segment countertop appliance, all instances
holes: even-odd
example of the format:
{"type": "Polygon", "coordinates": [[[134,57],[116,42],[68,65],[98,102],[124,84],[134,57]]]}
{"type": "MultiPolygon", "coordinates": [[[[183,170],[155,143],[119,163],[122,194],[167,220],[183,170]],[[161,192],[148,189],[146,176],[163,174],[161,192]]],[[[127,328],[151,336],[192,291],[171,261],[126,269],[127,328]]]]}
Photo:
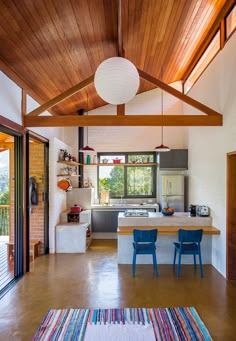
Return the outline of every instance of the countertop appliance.
{"type": "Polygon", "coordinates": [[[209,211],[209,207],[207,206],[202,205],[198,205],[196,209],[197,216],[208,217],[210,212],[209,211]]]}
{"type": "Polygon", "coordinates": [[[167,207],[174,207],[176,212],[184,212],[184,175],[163,175],[160,179],[160,201],[161,209],[167,207]]]}
{"type": "Polygon", "coordinates": [[[127,217],[148,217],[149,215],[147,210],[137,209],[129,209],[127,210],[126,210],[124,214],[126,218],[127,217]]]}
{"type": "Polygon", "coordinates": [[[196,215],[196,207],[198,206],[190,204],[189,207],[189,214],[191,217],[195,217],[196,215]]]}

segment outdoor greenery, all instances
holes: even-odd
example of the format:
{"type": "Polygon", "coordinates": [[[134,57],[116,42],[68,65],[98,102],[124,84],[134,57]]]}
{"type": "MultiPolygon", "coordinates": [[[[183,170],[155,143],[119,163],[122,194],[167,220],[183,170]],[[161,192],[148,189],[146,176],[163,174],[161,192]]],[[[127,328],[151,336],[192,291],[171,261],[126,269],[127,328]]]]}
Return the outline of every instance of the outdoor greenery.
{"type": "MultiPolygon", "coordinates": [[[[151,163],[155,162],[154,155],[153,153],[125,153],[123,154],[119,153],[119,159],[122,159],[121,163],[127,163],[123,166],[115,165],[99,166],[99,173],[98,190],[100,194],[102,190],[110,190],[110,197],[113,198],[138,197],[153,197],[155,194],[156,179],[155,178],[155,165],[150,165],[144,166],[143,163],[151,163]],[[136,165],[129,166],[128,163],[136,165]]],[[[113,154],[109,154],[100,155],[100,160],[107,159],[110,164],[113,159],[117,159],[117,155],[113,154]]]]}
{"type": "MultiPolygon", "coordinates": [[[[7,150],[2,152],[1,151],[0,160],[1,167],[0,170],[0,205],[9,205],[10,203],[10,199],[9,178],[9,151],[7,150]]],[[[0,235],[8,235],[9,233],[9,207],[0,207],[0,235]]]]}

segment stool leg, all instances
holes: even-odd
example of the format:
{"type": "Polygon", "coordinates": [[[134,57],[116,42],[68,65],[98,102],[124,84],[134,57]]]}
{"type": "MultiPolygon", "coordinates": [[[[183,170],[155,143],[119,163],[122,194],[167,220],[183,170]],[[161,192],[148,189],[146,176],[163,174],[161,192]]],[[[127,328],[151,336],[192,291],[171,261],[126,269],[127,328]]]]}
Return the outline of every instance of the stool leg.
{"type": "Polygon", "coordinates": [[[153,266],[155,273],[156,277],[158,277],[158,272],[157,263],[156,254],[154,250],[153,255],[153,266]]]}
{"type": "Polygon", "coordinates": [[[193,256],[194,258],[194,269],[196,272],[196,256],[195,252],[193,256]]]}
{"type": "Polygon", "coordinates": [[[177,276],[179,277],[180,276],[180,272],[181,258],[181,253],[179,253],[178,264],[178,269],[177,276]]]}
{"type": "Polygon", "coordinates": [[[176,249],[175,247],[174,254],[173,267],[173,269],[175,269],[176,257],[176,252],[177,254],[176,249]]]}
{"type": "Polygon", "coordinates": [[[133,257],[132,270],[132,274],[134,278],[135,277],[136,267],[136,253],[134,250],[133,257]]]}
{"type": "Polygon", "coordinates": [[[200,273],[201,277],[203,277],[203,270],[202,265],[201,252],[199,252],[199,259],[200,273]]]}

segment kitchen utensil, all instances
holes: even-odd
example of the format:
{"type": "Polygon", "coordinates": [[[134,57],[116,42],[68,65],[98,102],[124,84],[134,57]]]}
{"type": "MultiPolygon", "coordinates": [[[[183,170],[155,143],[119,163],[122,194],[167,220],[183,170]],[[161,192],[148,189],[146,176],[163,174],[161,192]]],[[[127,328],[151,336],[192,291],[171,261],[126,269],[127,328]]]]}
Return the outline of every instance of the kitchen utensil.
{"type": "Polygon", "coordinates": [[[198,206],[190,204],[189,207],[189,213],[191,217],[195,217],[196,215],[196,207],[198,206]]]}
{"type": "Polygon", "coordinates": [[[71,206],[71,213],[77,213],[81,212],[81,207],[75,204],[72,208],[71,206]]]}
{"type": "Polygon", "coordinates": [[[59,181],[57,185],[59,188],[65,191],[67,191],[71,189],[72,188],[71,185],[70,181],[66,179],[63,179],[59,181]]]}
{"type": "Polygon", "coordinates": [[[113,163],[118,164],[120,164],[121,160],[122,159],[120,159],[116,158],[118,159],[113,159],[113,163]]]}

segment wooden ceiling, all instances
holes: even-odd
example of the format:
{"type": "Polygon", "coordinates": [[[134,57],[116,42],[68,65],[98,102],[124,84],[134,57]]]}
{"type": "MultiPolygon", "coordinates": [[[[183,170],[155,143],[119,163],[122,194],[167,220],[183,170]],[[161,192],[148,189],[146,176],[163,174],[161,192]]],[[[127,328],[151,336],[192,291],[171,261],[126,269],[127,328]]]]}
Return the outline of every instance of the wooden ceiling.
{"type": "MultiPolygon", "coordinates": [[[[92,76],[101,62],[105,59],[117,55],[118,37],[118,1],[112,0],[0,0],[0,66],[3,72],[13,78],[32,96],[41,104],[55,97],[92,76]]],[[[155,78],[161,79],[166,83],[171,83],[183,79],[191,66],[195,56],[214,28],[219,23],[226,6],[235,1],[228,0],[121,0],[122,36],[122,44],[125,57],[134,63],[136,67],[155,78]]],[[[106,104],[98,97],[93,83],[69,98],[58,104],[53,108],[55,114],[64,115],[73,114],[82,108],[87,109],[86,92],[89,97],[89,110],[102,106],[106,104]]],[[[142,79],[139,92],[150,90],[154,85],[142,79]]]]}

